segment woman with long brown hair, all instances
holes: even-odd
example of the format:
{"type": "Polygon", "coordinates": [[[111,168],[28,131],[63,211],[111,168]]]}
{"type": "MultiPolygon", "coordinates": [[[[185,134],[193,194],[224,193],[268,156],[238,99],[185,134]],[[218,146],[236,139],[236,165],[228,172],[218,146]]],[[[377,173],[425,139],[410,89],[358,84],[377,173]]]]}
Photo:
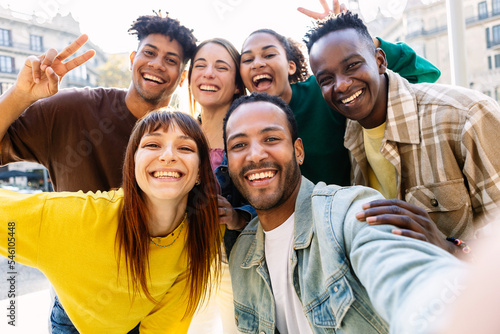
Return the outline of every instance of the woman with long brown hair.
{"type": "Polygon", "coordinates": [[[217,211],[217,198],[215,181],[210,166],[207,142],[197,122],[190,116],[180,112],[154,111],[138,122],[134,129],[127,148],[123,172],[123,188],[107,192],[47,193],[27,195],[0,189],[0,254],[18,262],[40,269],[52,283],[60,301],[76,328],[82,333],[126,333],[138,324],[140,333],[186,333],[195,308],[210,290],[206,289],[218,278],[221,239],[217,211]]]}

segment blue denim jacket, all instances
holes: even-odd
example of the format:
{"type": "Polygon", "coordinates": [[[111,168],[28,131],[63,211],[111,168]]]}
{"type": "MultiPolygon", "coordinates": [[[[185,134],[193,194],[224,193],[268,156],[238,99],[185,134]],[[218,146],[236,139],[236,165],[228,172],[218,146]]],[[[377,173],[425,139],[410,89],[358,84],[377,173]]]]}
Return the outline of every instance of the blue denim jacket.
{"type": "MultiPolygon", "coordinates": [[[[428,333],[429,327],[436,319],[427,305],[433,301],[440,301],[439,293],[458,294],[457,291],[445,291],[453,278],[463,272],[463,264],[448,253],[428,243],[392,234],[390,225],[370,226],[356,219],[355,214],[361,211],[362,204],[382,197],[377,191],[364,187],[348,187],[328,186],[322,182],[316,186],[303,177],[295,209],[294,250],[291,260],[293,284],[314,333],[349,333],[364,334],[389,332],[389,323],[392,333],[428,333]]],[[[264,253],[264,233],[256,217],[240,235],[231,253],[230,262],[236,323],[241,333],[276,333],[275,305],[264,253]]]]}

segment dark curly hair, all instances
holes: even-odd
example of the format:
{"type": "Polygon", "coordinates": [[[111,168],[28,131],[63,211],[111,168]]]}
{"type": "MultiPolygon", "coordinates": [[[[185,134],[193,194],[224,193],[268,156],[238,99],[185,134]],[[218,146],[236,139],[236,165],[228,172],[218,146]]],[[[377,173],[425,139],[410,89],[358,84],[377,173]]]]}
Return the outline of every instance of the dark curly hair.
{"type": "Polygon", "coordinates": [[[223,121],[223,131],[224,147],[227,156],[227,135],[226,131],[228,121],[233,112],[240,106],[244,104],[256,102],[268,102],[273,104],[280,108],[285,114],[287,118],[292,140],[294,143],[298,138],[298,129],[295,117],[292,110],[289,106],[283,99],[276,95],[271,95],[264,92],[253,92],[252,94],[240,97],[233,102],[227,112],[225,117],[223,121]]]}
{"type": "Polygon", "coordinates": [[[133,22],[128,32],[132,35],[137,35],[140,44],[148,35],[158,33],[170,37],[171,40],[175,39],[181,46],[183,50],[183,63],[186,64],[192,57],[196,49],[196,43],[197,41],[193,34],[193,30],[181,25],[178,20],[168,17],[162,17],[161,14],[141,16],[133,22]]]}
{"type": "Polygon", "coordinates": [[[296,69],[295,73],[289,76],[289,80],[290,84],[304,81],[309,77],[307,62],[301,50],[301,44],[297,42],[290,38],[287,38],[282,35],[271,29],[260,29],[251,33],[249,37],[255,34],[260,33],[264,33],[269,34],[275,37],[280,43],[285,50],[288,61],[293,61],[296,65],[296,69]]]}
{"type": "Polygon", "coordinates": [[[349,11],[336,16],[333,15],[317,22],[315,26],[310,29],[305,35],[303,40],[307,47],[309,53],[314,43],[324,36],[331,32],[346,29],[354,29],[365,42],[368,47],[375,50],[375,46],[366,26],[357,14],[356,15],[349,11]]]}

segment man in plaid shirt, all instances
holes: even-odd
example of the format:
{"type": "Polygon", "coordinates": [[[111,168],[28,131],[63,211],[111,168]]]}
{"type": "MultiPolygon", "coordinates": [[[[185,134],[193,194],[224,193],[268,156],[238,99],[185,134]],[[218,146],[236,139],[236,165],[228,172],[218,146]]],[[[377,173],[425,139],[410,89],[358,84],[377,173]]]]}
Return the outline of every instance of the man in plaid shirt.
{"type": "Polygon", "coordinates": [[[357,15],[348,12],[321,22],[307,33],[305,40],[309,51],[311,67],[325,99],[332,109],[346,116],[348,121],[345,137],[345,146],[350,150],[354,184],[366,185],[378,189],[389,200],[367,205],[371,212],[365,211],[365,217],[368,223],[388,223],[401,227],[395,233],[431,241],[453,252],[453,244],[445,242],[443,236],[470,239],[477,237],[477,232],[487,221],[484,214],[497,206],[496,202],[500,199],[500,135],[500,108],[496,101],[476,91],[454,86],[434,84],[411,84],[399,75],[388,70],[384,51],[375,48],[366,27],[357,15]],[[410,217],[399,221],[391,214],[404,212],[410,217]],[[426,221],[429,216],[438,228],[426,221]]]}

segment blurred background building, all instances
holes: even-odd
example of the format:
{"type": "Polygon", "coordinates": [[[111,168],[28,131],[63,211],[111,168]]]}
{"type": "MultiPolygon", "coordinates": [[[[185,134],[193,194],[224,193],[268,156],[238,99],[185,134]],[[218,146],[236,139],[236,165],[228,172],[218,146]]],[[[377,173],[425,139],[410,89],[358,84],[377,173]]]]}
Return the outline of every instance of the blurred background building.
{"type": "MultiPolygon", "coordinates": [[[[368,23],[371,34],[392,42],[399,41],[407,43],[421,56],[425,57],[440,69],[442,73],[438,83],[451,84],[451,75],[446,0],[415,0],[391,1],[386,3],[392,3],[398,8],[406,1],[406,5],[400,15],[396,17],[384,17],[379,11],[377,19],[368,23]]],[[[481,91],[499,101],[500,97],[500,0],[462,0],[465,19],[465,37],[468,83],[470,88],[481,91]]],[[[362,6],[362,0],[355,1],[357,6],[362,6]]]]}
{"type": "MultiPolygon", "coordinates": [[[[50,20],[39,24],[39,18],[34,14],[28,14],[14,11],[0,6],[0,95],[13,85],[20,70],[24,65],[26,58],[31,55],[40,55],[50,47],[60,51],[81,35],[79,24],[70,14],[63,16],[58,14],[50,20]]],[[[0,167],[0,184],[12,186],[14,190],[40,189],[46,191],[52,190],[45,168],[39,164],[22,162],[0,167]]],[[[69,72],[61,83],[61,87],[83,87],[87,86],[94,87],[100,83],[100,69],[106,64],[108,56],[96,45],[90,41],[74,55],[80,54],[90,49],[94,49],[97,53],[91,60],[69,72]]]]}

